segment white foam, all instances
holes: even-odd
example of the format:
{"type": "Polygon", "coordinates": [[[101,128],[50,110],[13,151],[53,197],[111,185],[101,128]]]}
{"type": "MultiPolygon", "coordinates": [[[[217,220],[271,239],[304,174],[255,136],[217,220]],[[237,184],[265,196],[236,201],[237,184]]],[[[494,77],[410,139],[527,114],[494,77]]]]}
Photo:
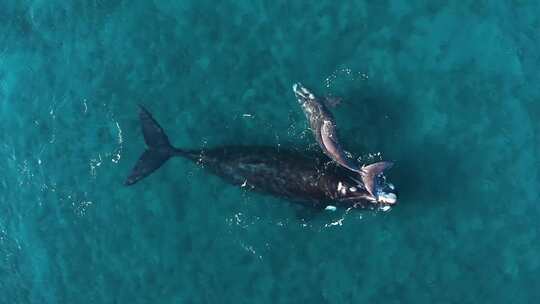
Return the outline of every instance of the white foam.
{"type": "Polygon", "coordinates": [[[337,221],[326,224],[325,223],[325,227],[338,226],[342,226],[343,224],[344,218],[342,218],[338,220],[337,221]]]}
{"type": "Polygon", "coordinates": [[[329,206],[326,206],[325,210],[334,212],[335,211],[338,209],[336,207],[332,205],[327,205],[329,206]]]}

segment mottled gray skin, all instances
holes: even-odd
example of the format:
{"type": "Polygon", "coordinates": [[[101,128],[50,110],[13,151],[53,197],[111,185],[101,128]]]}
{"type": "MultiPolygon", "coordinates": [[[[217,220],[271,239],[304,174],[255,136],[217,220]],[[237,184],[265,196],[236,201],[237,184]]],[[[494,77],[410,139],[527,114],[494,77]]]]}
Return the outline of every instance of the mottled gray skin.
{"type": "Polygon", "coordinates": [[[259,146],[228,146],[205,150],[183,150],[172,147],[164,131],[152,117],[148,111],[141,107],[140,118],[147,147],[124,184],[132,185],[149,175],[157,169],[171,157],[183,157],[199,164],[212,173],[222,178],[229,183],[287,199],[315,208],[323,208],[329,205],[336,205],[344,207],[362,207],[374,202],[372,196],[367,192],[362,183],[355,179],[355,173],[351,171],[329,163],[324,155],[308,155],[290,150],[259,146]]]}
{"type": "Polygon", "coordinates": [[[397,198],[394,193],[384,191],[386,184],[379,182],[384,170],[391,167],[393,163],[384,161],[368,165],[361,165],[355,160],[350,158],[340,144],[334,117],[324,104],[324,101],[315,96],[314,94],[300,83],[293,84],[293,91],[305,114],[315,138],[324,153],[331,159],[345,168],[358,173],[364,187],[374,200],[381,202],[395,203],[397,198]]]}
{"type": "Polygon", "coordinates": [[[360,172],[361,168],[357,162],[347,156],[344,149],[339,144],[335,120],[331,112],[328,110],[323,101],[318,98],[307,89],[299,83],[298,83],[293,86],[293,91],[305,114],[315,138],[322,150],[330,159],[334,160],[342,166],[356,172],[360,172]]]}

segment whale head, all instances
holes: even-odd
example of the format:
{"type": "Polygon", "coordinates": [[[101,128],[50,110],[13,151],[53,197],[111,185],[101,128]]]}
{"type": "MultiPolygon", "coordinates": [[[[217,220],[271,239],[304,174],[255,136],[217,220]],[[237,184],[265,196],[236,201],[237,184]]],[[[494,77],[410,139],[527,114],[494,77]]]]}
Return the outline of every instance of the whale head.
{"type": "Polygon", "coordinates": [[[382,161],[367,165],[363,165],[359,171],[362,182],[366,190],[370,195],[370,199],[374,202],[388,205],[397,203],[397,197],[394,186],[387,181],[384,171],[392,167],[394,163],[386,161],[382,161]]]}
{"type": "Polygon", "coordinates": [[[374,195],[377,202],[386,205],[393,205],[397,203],[397,194],[395,188],[393,184],[387,181],[385,175],[380,175],[382,176],[377,177],[378,181],[375,187],[375,191],[374,195]]]}
{"type": "Polygon", "coordinates": [[[372,177],[373,182],[370,184],[365,184],[366,178],[364,176],[360,178],[351,171],[349,178],[353,182],[354,186],[347,188],[340,183],[338,184],[337,191],[345,197],[344,201],[350,201],[356,202],[354,208],[359,206],[363,207],[367,205],[361,202],[367,202],[373,206],[377,206],[385,211],[390,207],[398,203],[398,194],[393,184],[389,182],[383,172],[380,172],[372,177]]]}
{"type": "Polygon", "coordinates": [[[297,99],[300,104],[303,104],[307,102],[312,101],[316,99],[315,95],[300,83],[295,83],[293,86],[293,90],[297,99]]]}

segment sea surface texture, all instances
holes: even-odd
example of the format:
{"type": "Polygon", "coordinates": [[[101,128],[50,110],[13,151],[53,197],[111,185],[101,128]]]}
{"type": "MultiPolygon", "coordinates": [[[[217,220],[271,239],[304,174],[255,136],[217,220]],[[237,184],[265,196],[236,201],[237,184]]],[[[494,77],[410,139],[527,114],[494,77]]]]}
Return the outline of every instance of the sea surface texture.
{"type": "Polygon", "coordinates": [[[133,303],[540,303],[540,252],[539,161],[540,103],[540,4],[536,1],[347,1],[83,0],[1,0],[0,9],[0,304],[133,303]],[[291,88],[298,80],[321,96],[342,97],[342,103],[333,109],[344,148],[367,162],[382,159],[396,161],[388,176],[399,191],[399,204],[389,211],[361,210],[314,212],[293,203],[228,184],[188,160],[173,158],[154,174],[130,188],[122,184],[145,146],[138,119],[138,104],[145,105],[162,125],[175,147],[204,149],[225,145],[267,145],[309,153],[319,151],[291,88]]]}

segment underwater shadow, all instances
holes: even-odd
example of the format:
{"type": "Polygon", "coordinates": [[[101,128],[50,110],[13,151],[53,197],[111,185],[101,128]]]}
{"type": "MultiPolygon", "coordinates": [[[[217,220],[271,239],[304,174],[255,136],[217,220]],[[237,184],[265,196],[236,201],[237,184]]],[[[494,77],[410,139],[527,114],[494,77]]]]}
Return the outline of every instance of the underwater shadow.
{"type": "MultiPolygon", "coordinates": [[[[366,147],[373,151],[382,151],[384,159],[394,161],[395,165],[387,174],[389,178],[397,187],[401,201],[411,202],[442,201],[447,201],[456,191],[447,185],[459,185],[463,176],[459,171],[459,155],[449,150],[445,144],[444,138],[419,133],[425,118],[423,112],[417,110],[418,104],[407,95],[394,93],[386,87],[370,86],[372,87],[353,89],[346,92],[344,98],[349,101],[346,106],[347,117],[354,117],[354,127],[348,126],[339,134],[345,138],[357,138],[360,129],[361,138],[351,143],[350,147],[354,151],[366,151],[366,147]]],[[[337,112],[338,127],[342,126],[337,112]]]]}

